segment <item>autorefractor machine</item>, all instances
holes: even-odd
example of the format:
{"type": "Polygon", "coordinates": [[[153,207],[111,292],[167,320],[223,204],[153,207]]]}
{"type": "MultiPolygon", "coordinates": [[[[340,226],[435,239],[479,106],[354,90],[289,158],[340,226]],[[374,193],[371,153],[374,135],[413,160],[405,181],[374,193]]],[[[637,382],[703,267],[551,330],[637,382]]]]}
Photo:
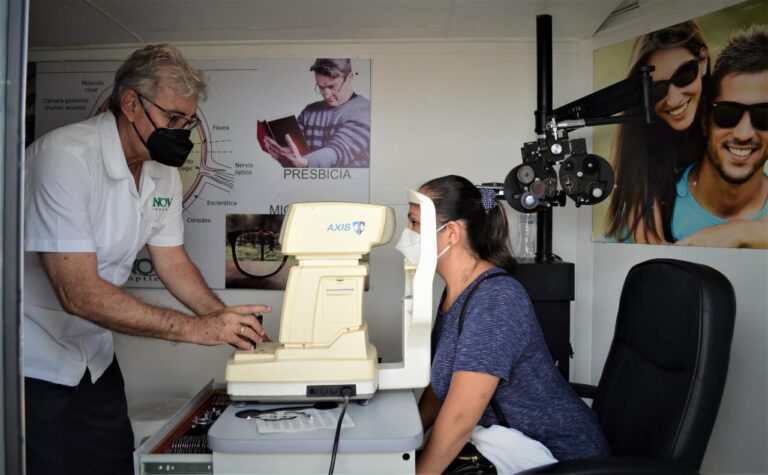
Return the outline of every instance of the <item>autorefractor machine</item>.
{"type": "Polygon", "coordinates": [[[282,307],[278,341],[259,344],[252,350],[236,350],[227,362],[226,372],[227,391],[233,400],[271,401],[365,399],[371,398],[378,389],[424,388],[429,382],[432,289],[436,260],[435,210],[432,201],[421,193],[409,190],[409,201],[421,206],[421,229],[434,231],[421,234],[420,261],[415,266],[404,263],[405,287],[402,302],[402,323],[403,358],[401,362],[379,364],[376,347],[369,342],[368,327],[363,318],[363,298],[368,266],[362,259],[372,248],[389,242],[395,229],[394,211],[389,207],[362,203],[316,202],[291,204],[284,220],[280,235],[283,254],[296,257],[298,264],[290,269],[282,307]]]}

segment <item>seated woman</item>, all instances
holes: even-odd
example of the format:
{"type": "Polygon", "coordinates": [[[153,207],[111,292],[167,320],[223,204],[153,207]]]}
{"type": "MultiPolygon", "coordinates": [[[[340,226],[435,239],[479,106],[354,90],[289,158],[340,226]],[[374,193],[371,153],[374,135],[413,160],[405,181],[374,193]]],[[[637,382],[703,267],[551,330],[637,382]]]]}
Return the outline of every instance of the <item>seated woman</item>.
{"type": "MultiPolygon", "coordinates": [[[[515,261],[508,248],[508,232],[505,212],[492,193],[483,193],[465,178],[453,175],[430,180],[418,190],[434,201],[437,218],[437,271],[446,283],[446,291],[438,311],[435,326],[431,381],[418,404],[424,431],[432,426],[432,434],[417,461],[417,473],[442,473],[471,438],[483,450],[481,439],[494,445],[482,428],[504,425],[493,409],[492,399],[510,429],[495,427],[505,441],[507,435],[514,434],[517,439],[513,444],[504,442],[490,457],[501,472],[522,470],[549,461],[608,456],[608,447],[592,411],[575,393],[557,370],[549,353],[526,291],[515,278],[504,273],[514,271],[515,261]],[[468,303],[461,328],[459,318],[468,295],[475,285],[479,285],[468,303]],[[499,273],[506,275],[482,281],[487,276],[499,273]],[[548,457],[531,456],[531,451],[548,457]]],[[[410,230],[420,234],[420,209],[412,203],[408,216],[410,230]]]]}

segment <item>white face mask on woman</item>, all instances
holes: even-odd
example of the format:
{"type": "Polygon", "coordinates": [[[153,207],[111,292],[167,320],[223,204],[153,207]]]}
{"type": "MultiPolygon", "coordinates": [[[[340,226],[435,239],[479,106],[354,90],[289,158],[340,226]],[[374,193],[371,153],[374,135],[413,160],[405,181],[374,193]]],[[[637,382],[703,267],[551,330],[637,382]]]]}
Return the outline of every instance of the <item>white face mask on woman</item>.
{"type": "MultiPolygon", "coordinates": [[[[410,265],[418,265],[420,257],[420,234],[408,228],[404,228],[400,238],[395,246],[397,250],[402,253],[410,265]]],[[[450,244],[437,254],[437,260],[450,249],[451,245],[450,244]]],[[[437,233],[444,229],[448,223],[445,223],[436,230],[437,233]]]]}

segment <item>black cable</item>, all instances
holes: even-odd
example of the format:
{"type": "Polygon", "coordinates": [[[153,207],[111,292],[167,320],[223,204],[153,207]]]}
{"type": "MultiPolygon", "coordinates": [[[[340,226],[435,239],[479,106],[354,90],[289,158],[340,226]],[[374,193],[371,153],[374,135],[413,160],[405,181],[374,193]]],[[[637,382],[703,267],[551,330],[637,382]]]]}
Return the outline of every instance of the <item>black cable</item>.
{"type": "Polygon", "coordinates": [[[343,420],[345,413],[349,400],[349,396],[345,396],[344,403],[338,420],[334,438],[331,461],[328,474],[332,475],[334,471],[336,457],[340,436],[340,432],[343,420]]]}

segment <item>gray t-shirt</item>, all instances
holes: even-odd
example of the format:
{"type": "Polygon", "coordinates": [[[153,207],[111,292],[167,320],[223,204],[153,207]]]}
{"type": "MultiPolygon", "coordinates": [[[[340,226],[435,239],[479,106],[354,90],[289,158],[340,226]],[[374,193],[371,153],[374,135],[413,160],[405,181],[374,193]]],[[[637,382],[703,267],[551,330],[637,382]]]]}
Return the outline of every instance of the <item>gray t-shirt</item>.
{"type": "MultiPolygon", "coordinates": [[[[609,449],[593,412],[577,395],[557,370],[549,353],[527,293],[518,281],[511,277],[497,277],[482,283],[467,306],[462,332],[458,333],[458,322],[461,309],[471,289],[487,275],[502,272],[498,267],[481,274],[456,300],[446,314],[438,313],[435,330],[438,341],[431,371],[431,388],[442,402],[447,396],[453,371],[468,371],[490,374],[501,379],[495,398],[510,426],[545,445],[558,460],[608,456],[609,449]]],[[[486,427],[499,423],[490,404],[478,423],[486,427]]]]}
{"type": "Polygon", "coordinates": [[[335,107],[328,106],[323,100],[308,105],[299,116],[298,120],[311,151],[304,156],[310,168],[368,168],[370,164],[370,102],[362,96],[354,94],[347,102],[335,107]]]}

